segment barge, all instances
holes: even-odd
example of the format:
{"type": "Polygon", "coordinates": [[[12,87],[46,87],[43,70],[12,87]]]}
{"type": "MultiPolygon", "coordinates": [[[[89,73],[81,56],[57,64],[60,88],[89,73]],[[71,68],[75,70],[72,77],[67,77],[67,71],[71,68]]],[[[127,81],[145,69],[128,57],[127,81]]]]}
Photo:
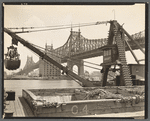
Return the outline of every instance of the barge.
{"type": "Polygon", "coordinates": [[[136,86],[128,87],[124,86],[120,87],[116,86],[109,87],[105,86],[107,87],[100,87],[80,88],[75,88],[69,89],[71,88],[55,89],[35,89],[23,90],[22,93],[23,98],[24,98],[30,107],[35,117],[72,117],[94,115],[105,114],[118,113],[129,112],[144,111],[145,107],[145,90],[144,86],[136,86]]]}

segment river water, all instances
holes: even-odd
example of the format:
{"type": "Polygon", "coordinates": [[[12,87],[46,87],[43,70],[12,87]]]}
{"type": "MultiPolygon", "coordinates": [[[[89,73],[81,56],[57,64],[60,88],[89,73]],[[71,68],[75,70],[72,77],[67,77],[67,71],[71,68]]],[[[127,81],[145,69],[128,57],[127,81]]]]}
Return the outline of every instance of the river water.
{"type": "Polygon", "coordinates": [[[43,89],[58,88],[73,88],[82,87],[79,84],[72,80],[4,80],[4,87],[6,91],[9,90],[15,91],[15,92],[17,96],[21,96],[22,94],[22,89],[43,89]]]}

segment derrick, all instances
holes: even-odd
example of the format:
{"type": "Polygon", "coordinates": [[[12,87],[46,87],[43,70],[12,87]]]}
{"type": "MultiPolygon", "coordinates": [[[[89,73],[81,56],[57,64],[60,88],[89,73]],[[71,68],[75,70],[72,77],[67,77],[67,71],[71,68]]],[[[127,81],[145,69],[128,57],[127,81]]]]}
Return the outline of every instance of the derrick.
{"type": "Polygon", "coordinates": [[[127,44],[127,46],[131,52],[137,63],[139,64],[139,62],[136,57],[129,44],[125,39],[125,35],[126,33],[127,37],[137,45],[143,53],[145,53],[144,51],[137,42],[133,41],[132,37],[124,30],[122,26],[120,26],[118,22],[114,20],[114,21],[109,22],[111,23],[109,32],[108,41],[107,45],[103,47],[103,50],[104,62],[100,65],[104,67],[103,68],[101,71],[102,75],[102,86],[106,86],[108,72],[109,72],[111,66],[114,65],[114,71],[118,70],[115,68],[117,64],[120,68],[120,71],[119,82],[118,86],[133,86],[131,76],[128,65],[127,64],[125,54],[125,44],[127,44]]]}
{"type": "Polygon", "coordinates": [[[63,66],[56,61],[51,58],[43,52],[38,49],[28,42],[26,41],[22,38],[17,35],[15,35],[17,34],[13,32],[5,28],[4,27],[4,32],[5,32],[10,35],[13,39],[12,38],[13,43],[15,40],[15,42],[19,42],[31,50],[37,54],[43,59],[44,59],[49,62],[53,64],[59,68],[59,69],[63,70],[63,72],[75,79],[76,79],[82,83],[82,86],[89,87],[95,86],[88,80],[86,80],[80,77],[76,74],[68,69],[68,68],[63,66]]]}

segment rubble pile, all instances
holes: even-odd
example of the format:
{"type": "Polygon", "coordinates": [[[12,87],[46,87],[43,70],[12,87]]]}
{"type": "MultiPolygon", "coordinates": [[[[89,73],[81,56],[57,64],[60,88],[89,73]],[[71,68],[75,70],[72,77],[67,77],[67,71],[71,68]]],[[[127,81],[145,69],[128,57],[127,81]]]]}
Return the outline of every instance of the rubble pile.
{"type": "Polygon", "coordinates": [[[103,89],[96,89],[88,91],[76,89],[75,92],[74,97],[76,97],[72,100],[90,100],[105,99],[120,99],[123,101],[121,102],[126,102],[128,100],[137,99],[137,102],[141,101],[139,100],[144,100],[145,96],[145,95],[144,91],[140,91],[132,89],[125,90],[128,91],[125,93],[133,93],[132,96],[124,96],[124,95],[120,93],[116,93],[116,94],[110,92],[103,89]],[[133,95],[134,93],[134,97],[133,95]]]}

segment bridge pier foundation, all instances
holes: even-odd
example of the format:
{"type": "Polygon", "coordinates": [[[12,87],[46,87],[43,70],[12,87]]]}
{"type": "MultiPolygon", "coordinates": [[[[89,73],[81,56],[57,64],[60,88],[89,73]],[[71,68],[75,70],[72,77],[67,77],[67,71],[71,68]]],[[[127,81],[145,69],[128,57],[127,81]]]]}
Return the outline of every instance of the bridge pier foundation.
{"type": "Polygon", "coordinates": [[[73,61],[70,59],[67,60],[67,65],[69,70],[73,71],[73,67],[75,64],[78,68],[78,75],[82,77],[84,77],[84,63],[82,59],[73,61]]]}

